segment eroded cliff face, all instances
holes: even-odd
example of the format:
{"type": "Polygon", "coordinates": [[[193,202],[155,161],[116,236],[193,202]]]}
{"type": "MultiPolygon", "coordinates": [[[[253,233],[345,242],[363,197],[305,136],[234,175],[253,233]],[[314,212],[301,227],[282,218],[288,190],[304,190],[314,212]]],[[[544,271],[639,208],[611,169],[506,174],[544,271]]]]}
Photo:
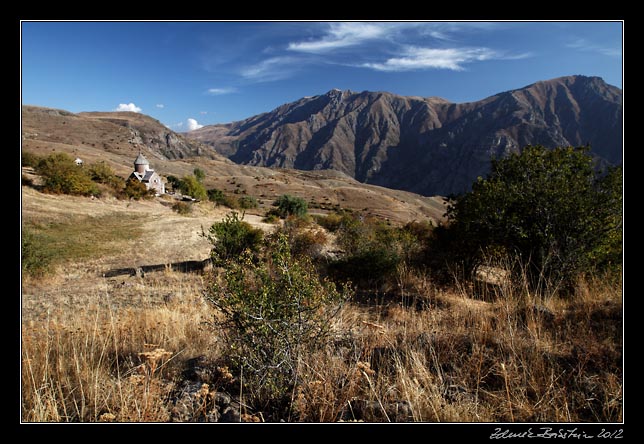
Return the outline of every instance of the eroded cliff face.
{"type": "Polygon", "coordinates": [[[41,142],[46,143],[56,143],[81,147],[90,147],[116,154],[135,154],[139,149],[143,149],[147,155],[159,159],[175,159],[199,156],[220,159],[221,155],[217,154],[213,149],[172,131],[156,120],[143,114],[128,112],[85,112],[76,114],[63,110],[24,105],[22,109],[22,130],[23,140],[31,145],[41,142]]]}
{"type": "Polygon", "coordinates": [[[607,162],[617,164],[622,163],[622,91],[596,77],[570,76],[536,83],[520,89],[501,93],[477,102],[454,104],[439,98],[404,97],[384,92],[353,92],[334,89],[323,95],[305,98],[279,107],[273,111],[230,124],[208,126],[186,134],[189,139],[201,142],[237,163],[260,166],[285,167],[306,170],[335,169],[364,182],[431,195],[447,195],[466,191],[477,176],[483,176],[488,172],[491,158],[503,156],[530,144],[539,144],[549,147],[590,144],[595,155],[607,162]]]}

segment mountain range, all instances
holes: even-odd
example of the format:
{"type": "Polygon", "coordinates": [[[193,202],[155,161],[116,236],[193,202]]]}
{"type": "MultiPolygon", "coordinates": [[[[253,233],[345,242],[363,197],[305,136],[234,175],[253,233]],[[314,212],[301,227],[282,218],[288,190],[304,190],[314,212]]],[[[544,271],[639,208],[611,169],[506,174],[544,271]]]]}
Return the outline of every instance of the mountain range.
{"type": "Polygon", "coordinates": [[[405,97],[386,92],[356,92],[334,89],[324,94],[305,98],[281,106],[271,111],[237,122],[207,126],[184,134],[185,138],[201,143],[238,164],[306,170],[338,170],[361,182],[409,191],[427,196],[457,194],[468,190],[473,181],[489,171],[491,158],[503,157],[526,146],[539,144],[548,147],[590,145],[592,154],[605,163],[622,164],[623,120],[622,90],[606,83],[599,77],[569,76],[535,83],[519,89],[503,92],[476,102],[454,103],[435,97],[405,97]]]}

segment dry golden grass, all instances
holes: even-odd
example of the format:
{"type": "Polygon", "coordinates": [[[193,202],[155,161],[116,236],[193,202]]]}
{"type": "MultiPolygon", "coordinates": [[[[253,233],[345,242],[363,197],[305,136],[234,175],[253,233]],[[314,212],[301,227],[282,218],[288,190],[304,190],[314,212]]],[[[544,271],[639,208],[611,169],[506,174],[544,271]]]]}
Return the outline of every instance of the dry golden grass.
{"type": "MultiPolygon", "coordinates": [[[[105,291],[88,295],[83,304],[48,306],[46,312],[34,319],[28,313],[23,316],[22,339],[22,369],[23,421],[101,421],[107,418],[117,421],[167,421],[169,417],[166,396],[172,388],[171,380],[180,361],[198,354],[217,353],[216,337],[204,329],[204,323],[209,320],[209,310],[199,296],[199,286],[177,286],[175,273],[165,273],[158,286],[173,290],[173,299],[152,298],[145,304],[133,296],[129,304],[111,294],[106,283],[105,291]],[[167,287],[168,281],[175,283],[167,287]]],[[[133,287],[129,292],[132,297],[137,289],[133,287]]]]}
{"type": "MultiPolygon", "coordinates": [[[[527,292],[524,288],[504,283],[487,287],[464,285],[440,290],[426,277],[402,268],[388,295],[350,301],[333,320],[333,340],[325,350],[305,357],[292,401],[294,408],[290,421],[354,421],[507,422],[622,422],[622,284],[596,278],[578,282],[576,297],[567,300],[527,292]]],[[[21,376],[22,420],[26,422],[170,421],[174,390],[182,381],[186,361],[204,355],[207,362],[216,363],[223,356],[221,332],[212,329],[210,322],[215,314],[202,295],[207,276],[169,271],[136,276],[101,277],[105,269],[206,258],[210,246],[198,233],[223,216],[226,211],[205,206],[189,217],[180,216],[158,201],[137,203],[44,195],[23,187],[23,223],[68,227],[81,222],[89,237],[124,229],[130,219],[118,216],[132,215],[143,224],[127,239],[102,237],[101,243],[111,247],[95,257],[72,255],[60,264],[55,273],[39,280],[23,276],[22,289],[21,376]],[[109,230],[93,227],[92,220],[104,223],[109,230]]],[[[262,412],[244,411],[248,421],[263,417],[262,412]]],[[[232,384],[215,387],[235,395],[232,384]]],[[[240,381],[239,374],[227,379],[240,381]]]]}
{"type": "MultiPolygon", "coordinates": [[[[577,300],[526,300],[499,288],[504,297],[492,302],[475,301],[469,293],[431,289],[424,278],[407,279],[407,295],[378,306],[348,303],[334,320],[334,340],[325,351],[306,357],[293,401],[297,415],[289,420],[323,422],[343,420],[382,421],[475,422],[616,422],[622,421],[621,344],[621,289],[599,281],[581,282],[577,300]]],[[[24,317],[22,336],[23,421],[168,421],[172,405],[170,393],[181,381],[181,368],[188,359],[204,355],[213,363],[222,356],[218,341],[220,333],[208,327],[214,311],[201,299],[202,276],[168,272],[128,279],[132,285],[123,290],[104,281],[103,291],[95,290],[82,305],[53,304],[37,318],[24,317]],[[169,293],[177,296],[169,300],[162,295],[169,293]],[[148,296],[140,299],[135,294],[144,292],[148,296]]]]}

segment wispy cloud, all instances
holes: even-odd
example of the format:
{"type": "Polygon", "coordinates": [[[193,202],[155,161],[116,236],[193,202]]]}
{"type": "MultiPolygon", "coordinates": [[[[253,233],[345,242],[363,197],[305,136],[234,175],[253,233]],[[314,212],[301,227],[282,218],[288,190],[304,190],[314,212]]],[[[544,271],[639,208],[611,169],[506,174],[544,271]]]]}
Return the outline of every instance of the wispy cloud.
{"type": "Polygon", "coordinates": [[[166,106],[163,104],[156,104],[156,106],[155,104],[156,108],[162,109],[166,106]]]}
{"type": "Polygon", "coordinates": [[[200,114],[203,115],[207,115],[208,113],[208,111],[200,111],[200,114]]]}
{"type": "MultiPolygon", "coordinates": [[[[495,23],[461,22],[332,22],[292,26],[280,36],[281,41],[266,39],[270,44],[256,53],[261,58],[235,64],[235,74],[248,83],[270,82],[288,79],[315,66],[334,65],[363,68],[384,72],[392,72],[435,69],[464,70],[468,64],[489,60],[510,60],[528,57],[529,54],[507,55],[505,48],[477,46],[475,34],[493,32],[503,26],[495,23]]],[[[231,92],[229,88],[211,88],[208,93],[216,95],[231,92]]]]}
{"type": "Polygon", "coordinates": [[[584,51],[597,53],[612,57],[622,57],[622,52],[621,48],[614,48],[596,44],[589,41],[585,39],[578,39],[565,45],[569,48],[584,51]]]}
{"type": "Polygon", "coordinates": [[[188,131],[192,131],[203,127],[204,125],[199,124],[196,119],[190,118],[188,118],[186,122],[187,129],[188,131]]]}
{"type": "Polygon", "coordinates": [[[298,69],[297,64],[301,62],[302,60],[298,58],[286,56],[279,56],[270,58],[253,65],[242,68],[240,74],[246,79],[258,82],[281,80],[290,77],[298,69]]]}
{"type": "Polygon", "coordinates": [[[359,45],[366,41],[381,38],[387,34],[393,29],[391,25],[383,24],[359,22],[342,22],[338,23],[330,23],[327,34],[316,40],[312,40],[289,43],[287,49],[293,51],[308,52],[315,53],[324,52],[340,48],[359,45]]]}
{"type": "Polygon", "coordinates": [[[125,104],[121,103],[113,110],[116,111],[127,111],[131,112],[140,113],[142,112],[142,109],[134,104],[134,103],[125,104]]]}
{"type": "Polygon", "coordinates": [[[464,71],[464,64],[480,61],[499,59],[516,59],[528,57],[530,54],[510,55],[506,55],[499,51],[484,47],[464,48],[428,48],[413,46],[407,46],[403,51],[403,56],[390,58],[383,62],[369,63],[363,63],[357,66],[373,69],[378,71],[393,72],[430,69],[445,69],[457,71],[464,71]]]}
{"type": "Polygon", "coordinates": [[[237,89],[232,87],[226,87],[222,88],[211,88],[206,91],[207,94],[212,95],[222,95],[229,94],[237,92],[237,89]]]}

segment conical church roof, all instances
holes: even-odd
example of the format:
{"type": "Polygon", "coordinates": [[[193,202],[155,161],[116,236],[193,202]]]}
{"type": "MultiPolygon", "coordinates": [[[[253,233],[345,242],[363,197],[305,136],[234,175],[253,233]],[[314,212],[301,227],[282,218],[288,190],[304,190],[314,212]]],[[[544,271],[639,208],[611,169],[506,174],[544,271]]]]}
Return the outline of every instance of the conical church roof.
{"type": "Polygon", "coordinates": [[[149,161],[139,152],[139,153],[134,163],[136,165],[149,165],[149,161]]]}

